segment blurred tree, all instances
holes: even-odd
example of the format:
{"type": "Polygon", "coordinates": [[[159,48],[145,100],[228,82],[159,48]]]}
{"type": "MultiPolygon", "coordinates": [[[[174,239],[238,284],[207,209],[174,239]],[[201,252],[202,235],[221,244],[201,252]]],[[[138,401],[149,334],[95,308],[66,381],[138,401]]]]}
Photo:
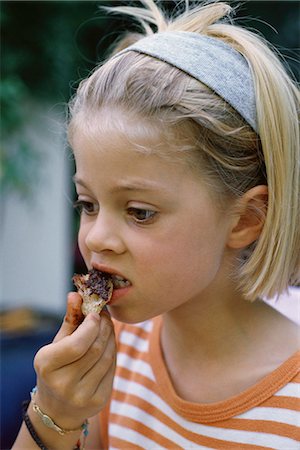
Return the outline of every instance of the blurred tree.
{"type": "Polygon", "coordinates": [[[32,103],[47,101],[54,104],[58,102],[64,106],[72,93],[73,85],[77,86],[77,81],[87,75],[97,60],[97,44],[106,20],[97,16],[99,12],[98,3],[94,1],[83,2],[71,1],[46,2],[42,1],[2,1],[1,6],[2,64],[0,85],[1,117],[1,167],[0,172],[1,192],[14,191],[24,196],[30,193],[34,184],[31,177],[37,177],[40,162],[39,152],[29,144],[23,128],[31,113],[32,103]]]}

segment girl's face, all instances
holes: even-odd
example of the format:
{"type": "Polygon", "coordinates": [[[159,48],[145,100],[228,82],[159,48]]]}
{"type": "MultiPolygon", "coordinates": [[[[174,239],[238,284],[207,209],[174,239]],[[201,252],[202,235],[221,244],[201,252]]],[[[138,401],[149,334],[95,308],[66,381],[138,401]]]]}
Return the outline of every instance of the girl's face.
{"type": "MultiPolygon", "coordinates": [[[[215,292],[218,285],[226,252],[226,243],[231,224],[225,214],[220,214],[212,197],[201,181],[201,175],[195,172],[183,161],[173,162],[157,154],[139,150],[162,147],[162,137],[151,131],[151,127],[147,126],[147,132],[135,122],[119,117],[118,126],[107,122],[107,115],[96,122],[102,126],[92,127],[88,135],[77,129],[72,138],[77,170],[75,179],[81,216],[79,236],[79,247],[88,268],[95,268],[122,277],[127,283],[121,282],[114,292],[109,307],[112,316],[121,321],[135,323],[173,310],[189,303],[198,302],[209,292],[215,292]]],[[[169,151],[172,144],[165,144],[169,151]]]]}

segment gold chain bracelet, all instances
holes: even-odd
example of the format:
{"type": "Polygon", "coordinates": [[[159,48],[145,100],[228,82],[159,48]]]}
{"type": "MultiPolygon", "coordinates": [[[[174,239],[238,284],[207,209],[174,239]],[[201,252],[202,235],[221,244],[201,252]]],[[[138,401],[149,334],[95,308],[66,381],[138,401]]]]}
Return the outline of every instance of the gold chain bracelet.
{"type": "Polygon", "coordinates": [[[84,422],[79,428],[75,429],[64,429],[58,426],[51,417],[44,413],[36,403],[35,404],[34,398],[36,394],[37,390],[37,387],[34,387],[31,392],[31,399],[34,412],[40,417],[44,425],[49,428],[52,429],[57,432],[62,436],[71,433],[80,431],[84,433],[85,438],[88,434],[88,427],[89,423],[87,419],[84,422]]]}

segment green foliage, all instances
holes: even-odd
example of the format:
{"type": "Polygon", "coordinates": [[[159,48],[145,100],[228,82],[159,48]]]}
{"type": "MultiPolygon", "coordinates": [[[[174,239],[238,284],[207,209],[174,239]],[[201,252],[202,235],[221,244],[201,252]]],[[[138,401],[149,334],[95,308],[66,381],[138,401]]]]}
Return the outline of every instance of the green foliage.
{"type": "Polygon", "coordinates": [[[35,182],[41,161],[38,151],[29,143],[24,132],[24,126],[28,119],[27,105],[37,101],[47,101],[51,103],[66,103],[80,79],[84,77],[95,64],[98,57],[92,49],[96,49],[103,20],[91,20],[98,10],[96,2],[68,2],[22,1],[5,2],[1,2],[2,63],[0,85],[1,123],[0,174],[1,192],[14,191],[23,196],[28,196],[35,189],[35,182]]]}
{"type": "Polygon", "coordinates": [[[28,100],[28,90],[24,82],[17,76],[13,76],[4,78],[0,80],[0,98],[2,114],[1,113],[2,131],[2,141],[0,149],[0,184],[2,193],[9,191],[16,191],[23,196],[27,196],[31,192],[32,183],[31,172],[33,168],[36,168],[39,158],[35,150],[31,148],[24,138],[19,138],[16,146],[12,142],[12,138],[16,132],[21,130],[24,122],[24,115],[22,109],[22,105],[28,100]]]}
{"type": "Polygon", "coordinates": [[[16,75],[11,77],[7,77],[0,80],[0,98],[2,109],[2,124],[3,130],[5,134],[9,134],[21,125],[23,120],[19,105],[27,98],[28,92],[27,88],[23,81],[16,75]]]}

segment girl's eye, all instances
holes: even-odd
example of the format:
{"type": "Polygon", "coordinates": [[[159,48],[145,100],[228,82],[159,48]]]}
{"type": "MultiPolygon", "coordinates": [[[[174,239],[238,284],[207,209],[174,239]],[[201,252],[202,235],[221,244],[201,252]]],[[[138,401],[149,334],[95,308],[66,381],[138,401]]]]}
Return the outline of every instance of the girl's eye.
{"type": "Polygon", "coordinates": [[[156,211],[138,208],[131,207],[127,209],[127,211],[128,215],[134,219],[136,223],[148,223],[152,221],[156,215],[157,213],[156,211]]]}
{"type": "Polygon", "coordinates": [[[78,200],[74,202],[74,208],[78,210],[80,214],[84,213],[88,215],[91,215],[95,213],[96,211],[96,209],[94,203],[86,201],[80,200],[78,200]]]}

